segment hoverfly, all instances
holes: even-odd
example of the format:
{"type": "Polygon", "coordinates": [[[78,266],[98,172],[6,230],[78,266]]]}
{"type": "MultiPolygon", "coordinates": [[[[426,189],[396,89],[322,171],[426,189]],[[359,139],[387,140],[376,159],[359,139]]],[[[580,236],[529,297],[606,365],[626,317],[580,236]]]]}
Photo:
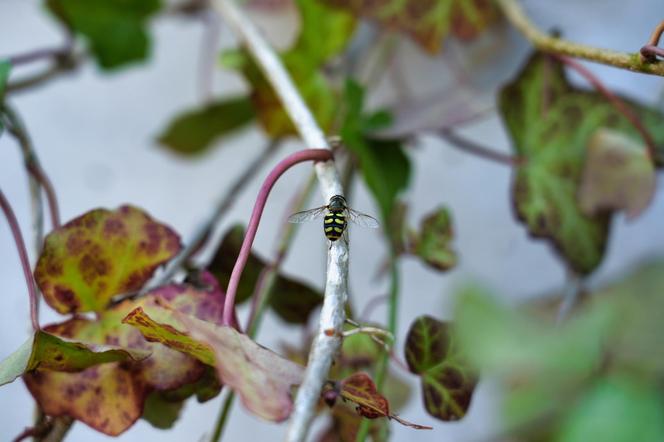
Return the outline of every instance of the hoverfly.
{"type": "Polygon", "coordinates": [[[345,234],[347,223],[347,218],[353,223],[365,227],[372,228],[376,228],[380,225],[375,218],[349,208],[344,197],[340,195],[336,195],[332,197],[327,205],[295,213],[288,218],[288,222],[295,223],[302,223],[317,219],[325,215],[323,226],[325,235],[329,241],[333,242],[339,239],[343,235],[346,240],[345,234]]]}

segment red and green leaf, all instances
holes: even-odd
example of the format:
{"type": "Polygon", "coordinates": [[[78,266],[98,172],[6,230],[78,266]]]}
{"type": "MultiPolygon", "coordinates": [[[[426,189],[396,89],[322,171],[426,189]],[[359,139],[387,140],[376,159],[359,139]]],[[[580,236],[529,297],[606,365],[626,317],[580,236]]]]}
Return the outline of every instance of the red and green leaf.
{"type": "Polygon", "coordinates": [[[428,316],[421,316],[414,321],[408,333],[405,348],[406,361],[411,372],[420,376],[424,403],[427,411],[431,415],[444,421],[458,420],[464,417],[471,403],[472,397],[477,381],[475,374],[469,369],[461,355],[456,340],[452,337],[449,325],[428,316]]]}
{"type": "Polygon", "coordinates": [[[456,253],[451,247],[451,242],[454,236],[451,215],[448,209],[441,207],[429,214],[422,220],[419,232],[413,236],[413,253],[434,269],[441,271],[447,270],[456,265],[457,259],[456,253]]]}
{"type": "Polygon", "coordinates": [[[35,271],[35,279],[47,303],[60,313],[100,312],[106,309],[113,296],[135,292],[150,278],[157,267],[172,258],[180,249],[179,236],[168,227],[155,221],[141,210],[130,206],[123,206],[115,211],[100,209],[91,211],[71,221],[47,235],[35,271]]]}
{"type": "Polygon", "coordinates": [[[367,373],[359,372],[348,377],[339,382],[338,386],[339,394],[343,400],[351,402],[356,405],[356,412],[363,417],[370,419],[375,419],[381,417],[385,417],[393,419],[402,424],[417,429],[432,429],[431,427],[415,424],[402,419],[391,413],[388,400],[378,392],[375,384],[371,378],[367,373]]]}
{"type": "MultiPolygon", "coordinates": [[[[175,329],[172,325],[146,320],[139,321],[139,329],[151,340],[157,340],[166,345],[195,357],[206,363],[213,362],[216,367],[220,380],[239,395],[245,407],[258,416],[271,421],[282,421],[288,417],[292,409],[291,388],[300,384],[303,374],[303,367],[290,361],[259,345],[243,334],[230,327],[220,326],[177,312],[172,312],[172,319],[183,326],[183,331],[175,329]]],[[[135,311],[126,320],[136,323],[135,317],[144,313],[135,311]]],[[[163,308],[162,314],[170,310],[163,308]]],[[[160,309],[151,309],[152,313],[160,309]]]]}
{"type": "Polygon", "coordinates": [[[171,285],[160,288],[135,301],[127,300],[99,314],[97,320],[75,317],[65,322],[46,327],[45,331],[64,338],[151,352],[150,356],[142,361],[113,362],[88,368],[77,373],[61,373],[39,368],[23,376],[26,384],[42,409],[49,415],[67,415],[75,418],[106,434],[117,435],[125,431],[141,416],[146,397],[152,390],[163,391],[175,390],[199,381],[205,373],[204,365],[192,357],[161,344],[148,342],[138,330],[121,322],[133,309],[155,309],[155,317],[161,321],[168,321],[171,313],[159,317],[159,306],[168,303],[174,311],[195,315],[203,319],[220,322],[224,298],[212,276],[204,274],[202,279],[211,285],[206,289],[185,285],[171,285]]]}
{"type": "MultiPolygon", "coordinates": [[[[609,231],[609,215],[606,211],[591,215],[584,213],[577,200],[582,171],[591,137],[602,127],[607,127],[640,141],[640,135],[626,117],[621,113],[601,94],[576,88],[570,84],[560,62],[544,54],[535,53],[512,82],[503,88],[499,97],[499,110],[513,142],[514,151],[525,160],[515,171],[512,196],[518,218],[524,223],[532,236],[545,238],[552,243],[571,268],[582,275],[591,272],[601,263],[609,231]]],[[[657,145],[664,145],[664,115],[627,99],[622,99],[624,103],[650,132],[657,145]]]]}

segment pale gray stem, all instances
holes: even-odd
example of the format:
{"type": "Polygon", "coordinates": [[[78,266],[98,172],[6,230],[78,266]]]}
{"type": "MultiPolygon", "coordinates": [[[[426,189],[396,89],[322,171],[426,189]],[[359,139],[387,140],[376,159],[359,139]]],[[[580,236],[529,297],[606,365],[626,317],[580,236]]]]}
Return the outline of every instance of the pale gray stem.
{"type": "Polygon", "coordinates": [[[43,200],[43,196],[41,184],[31,175],[28,176],[29,183],[32,218],[32,228],[34,249],[37,257],[41,252],[42,245],[44,234],[44,221],[43,200]]]}
{"type": "Polygon", "coordinates": [[[556,318],[556,323],[560,324],[567,319],[574,308],[579,303],[583,289],[583,285],[584,281],[582,277],[570,270],[569,269],[567,280],[564,288],[562,300],[556,318]]]}
{"type": "MultiPolygon", "coordinates": [[[[298,391],[286,438],[288,442],[305,441],[323,385],[326,380],[334,357],[339,350],[345,316],[344,309],[347,297],[348,255],[348,245],[343,241],[335,241],[329,249],[324,303],[321,311],[318,330],[313,342],[304,379],[298,391]]],[[[259,31],[233,0],[213,0],[213,7],[223,18],[249,52],[272,86],[306,146],[310,148],[318,148],[331,149],[323,132],[316,122],[311,112],[304,102],[276,53],[263,38],[259,31]]],[[[335,195],[343,195],[342,187],[334,162],[329,161],[324,163],[316,163],[315,168],[325,202],[335,195]]]]}

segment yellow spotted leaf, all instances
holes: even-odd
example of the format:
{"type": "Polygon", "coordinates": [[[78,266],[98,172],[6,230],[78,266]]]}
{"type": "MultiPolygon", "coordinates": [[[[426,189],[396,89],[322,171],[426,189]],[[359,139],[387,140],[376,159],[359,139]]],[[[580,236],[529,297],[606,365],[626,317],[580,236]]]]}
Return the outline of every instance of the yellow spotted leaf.
{"type": "Polygon", "coordinates": [[[195,358],[158,343],[148,342],[136,328],[122,323],[122,319],[136,308],[155,309],[154,316],[161,322],[169,322],[174,311],[217,323],[221,322],[224,297],[211,274],[202,274],[201,280],[203,287],[187,284],[169,285],[156,289],[138,300],[127,300],[101,313],[94,319],[78,316],[62,323],[45,327],[46,332],[67,339],[74,339],[95,344],[116,346],[134,351],[150,352],[150,357],[140,361],[129,360],[97,365],[75,373],[63,373],[39,368],[26,374],[23,379],[45,414],[70,416],[108,435],[118,435],[130,427],[142,414],[147,394],[153,391],[173,391],[198,382],[205,374],[205,366],[195,358]],[[169,305],[170,310],[162,309],[161,305],[169,305]]]}
{"type": "Polygon", "coordinates": [[[70,416],[87,424],[100,432],[113,436],[117,436],[129,428],[141,416],[147,385],[136,376],[133,365],[115,362],[91,367],[80,373],[65,373],[46,370],[37,370],[25,376],[24,379],[29,390],[36,399],[41,409],[49,416],[70,416]]]}
{"type": "Polygon", "coordinates": [[[138,291],[151,276],[157,267],[172,258],[180,249],[179,236],[168,227],[155,221],[141,210],[130,206],[123,206],[114,211],[99,209],[93,210],[71,221],[47,235],[34,275],[47,303],[60,313],[99,311],[104,310],[113,296],[138,291]]]}

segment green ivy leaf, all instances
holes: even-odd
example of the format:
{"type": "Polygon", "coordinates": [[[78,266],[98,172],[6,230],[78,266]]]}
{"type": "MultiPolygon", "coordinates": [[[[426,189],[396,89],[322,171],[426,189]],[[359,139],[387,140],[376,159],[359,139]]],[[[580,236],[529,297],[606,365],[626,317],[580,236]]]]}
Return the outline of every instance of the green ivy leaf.
{"type": "Polygon", "coordinates": [[[598,380],[594,386],[570,409],[562,423],[559,433],[555,439],[556,442],[585,442],[591,440],[600,440],[604,442],[641,441],[664,441],[664,404],[659,391],[641,381],[624,376],[613,376],[598,380]]]}
{"type": "Polygon", "coordinates": [[[664,353],[651,350],[659,345],[664,329],[664,324],[661,319],[661,313],[664,309],[664,298],[662,294],[664,287],[664,259],[659,259],[643,263],[634,269],[624,277],[610,285],[597,291],[593,296],[589,309],[604,309],[612,311],[617,319],[611,330],[610,343],[607,347],[612,366],[628,372],[638,372],[650,378],[657,379],[664,375],[664,353]]]}
{"type": "Polygon", "coordinates": [[[146,30],[146,21],[161,8],[161,0],[46,0],[47,7],[68,27],[85,38],[92,53],[102,69],[114,69],[129,63],[145,59],[148,55],[150,43],[146,30]]]}
{"type": "MultiPolygon", "coordinates": [[[[286,69],[290,74],[294,83],[306,104],[312,111],[317,122],[325,132],[330,130],[338,108],[338,100],[327,79],[320,71],[312,69],[309,65],[310,61],[307,57],[297,53],[290,52],[282,55],[282,60],[286,69]]],[[[277,138],[297,134],[296,130],[269,82],[265,78],[253,61],[249,61],[243,68],[243,73],[251,87],[250,97],[257,115],[258,120],[266,134],[272,138],[277,138]]]]}
{"type": "Polygon", "coordinates": [[[93,210],[71,221],[47,235],[34,273],[36,281],[47,303],[59,313],[99,311],[104,310],[114,295],[131,293],[140,289],[158,267],[174,256],[181,249],[178,235],[168,227],[155,221],[139,209],[129,206],[123,206],[115,211],[100,209],[93,210]]]}
{"type": "Polygon", "coordinates": [[[526,374],[540,373],[543,378],[548,377],[551,384],[557,379],[580,379],[592,373],[602,361],[603,353],[603,341],[612,326],[616,317],[613,311],[601,309],[568,322],[565,327],[556,328],[524,313],[513,310],[501,304],[481,290],[470,288],[460,293],[455,314],[456,322],[456,334],[470,361],[477,367],[502,376],[516,376],[522,372],[526,374]]]}
{"type": "MultiPolygon", "coordinates": [[[[515,152],[526,161],[517,168],[513,189],[514,205],[519,218],[527,227],[531,236],[548,238],[572,269],[581,274],[591,273],[601,262],[609,229],[609,215],[605,213],[589,216],[583,213],[577,202],[578,187],[590,137],[601,127],[608,127],[638,138],[638,133],[624,116],[620,113],[600,94],[575,88],[569,84],[561,64],[547,55],[534,53],[515,80],[502,89],[499,99],[500,112],[513,142],[515,152]]],[[[658,144],[664,143],[664,117],[659,113],[629,101],[624,100],[650,131],[658,144]]]]}
{"type": "Polygon", "coordinates": [[[496,377],[509,387],[504,398],[504,423],[507,429],[520,428],[530,422],[536,421],[566,408],[570,397],[583,390],[583,386],[602,366],[606,359],[605,354],[609,333],[620,322],[614,309],[597,309],[567,322],[564,326],[558,327],[504,306],[479,289],[473,288],[464,291],[460,294],[455,314],[455,329],[459,344],[474,367],[496,377]]]}
{"type": "Polygon", "coordinates": [[[432,268],[442,271],[447,270],[456,265],[457,257],[450,244],[453,237],[453,232],[451,214],[447,208],[442,207],[435,210],[424,218],[421,223],[420,232],[415,236],[413,252],[432,268]]]}
{"type": "MultiPolygon", "coordinates": [[[[338,111],[338,98],[320,69],[326,61],[338,54],[347,46],[355,26],[355,20],[349,14],[332,9],[316,1],[298,0],[296,4],[301,16],[301,27],[300,32],[292,48],[280,55],[283,63],[307,105],[312,111],[317,122],[325,132],[330,131],[335,117],[338,111]]],[[[221,62],[224,66],[241,70],[251,89],[250,96],[260,125],[270,137],[277,138],[296,134],[295,128],[270,84],[256,65],[250,58],[234,52],[227,52],[222,55],[221,62]]]]}
{"type": "Polygon", "coordinates": [[[300,32],[294,44],[287,54],[296,54],[305,60],[310,69],[317,69],[330,59],[342,52],[348,44],[355,29],[356,21],[352,15],[346,12],[331,8],[319,1],[301,0],[295,0],[299,12],[301,25],[300,32]]]}
{"type": "Polygon", "coordinates": [[[252,121],[255,116],[251,101],[245,97],[238,97],[218,100],[205,106],[184,112],[175,118],[158,138],[160,143],[178,154],[187,155],[197,155],[206,152],[216,140],[229,134],[243,127],[252,121]]]}
{"type": "Polygon", "coordinates": [[[360,85],[350,79],[346,84],[345,95],[345,106],[347,111],[341,133],[342,139],[347,148],[357,156],[364,179],[380,208],[383,221],[389,220],[396,203],[398,194],[407,187],[410,176],[410,162],[403,150],[401,140],[384,140],[372,139],[370,133],[389,123],[389,116],[384,112],[379,112],[366,116],[362,114],[364,103],[364,91],[360,85]]]}
{"type": "Polygon", "coordinates": [[[346,9],[359,16],[376,21],[382,26],[406,33],[418,44],[431,53],[435,53],[440,50],[443,40],[450,32],[461,38],[470,39],[482,32],[497,16],[496,8],[492,2],[485,0],[395,0],[387,1],[359,0],[323,0],[326,4],[346,9]]]}
{"type": "Polygon", "coordinates": [[[507,431],[518,431],[520,436],[529,439],[524,432],[537,436],[554,432],[550,440],[565,441],[587,440],[588,435],[604,440],[659,440],[660,436],[649,438],[645,435],[660,435],[663,409],[658,391],[664,371],[664,357],[661,352],[652,350],[659,345],[664,328],[660,317],[664,306],[664,263],[661,259],[640,266],[626,277],[594,293],[562,324],[548,323],[526,310],[515,310],[499,303],[478,289],[465,290],[459,298],[456,313],[456,334],[470,361],[479,369],[501,382],[505,388],[503,407],[503,423],[507,431]],[[644,433],[633,426],[632,422],[638,422],[644,433]],[[632,417],[633,410],[639,418],[632,417]]]}
{"type": "Polygon", "coordinates": [[[411,372],[420,376],[421,380],[423,398],[427,412],[431,415],[443,421],[451,421],[463,418],[470,405],[477,380],[476,376],[467,365],[462,356],[456,339],[452,337],[449,324],[427,316],[420,316],[413,322],[407,336],[405,347],[406,361],[411,372]]]}
{"type": "MultiPolygon", "coordinates": [[[[297,280],[279,274],[275,282],[269,300],[269,305],[281,319],[289,323],[298,324],[306,323],[311,312],[322,303],[323,297],[321,292],[297,280]]],[[[227,287],[234,264],[239,253],[244,236],[244,226],[236,225],[227,232],[222,241],[209,266],[212,272],[219,281],[220,286],[227,287]]],[[[247,261],[237,292],[237,303],[245,302],[252,295],[259,277],[268,263],[252,252],[247,261]]]]}

